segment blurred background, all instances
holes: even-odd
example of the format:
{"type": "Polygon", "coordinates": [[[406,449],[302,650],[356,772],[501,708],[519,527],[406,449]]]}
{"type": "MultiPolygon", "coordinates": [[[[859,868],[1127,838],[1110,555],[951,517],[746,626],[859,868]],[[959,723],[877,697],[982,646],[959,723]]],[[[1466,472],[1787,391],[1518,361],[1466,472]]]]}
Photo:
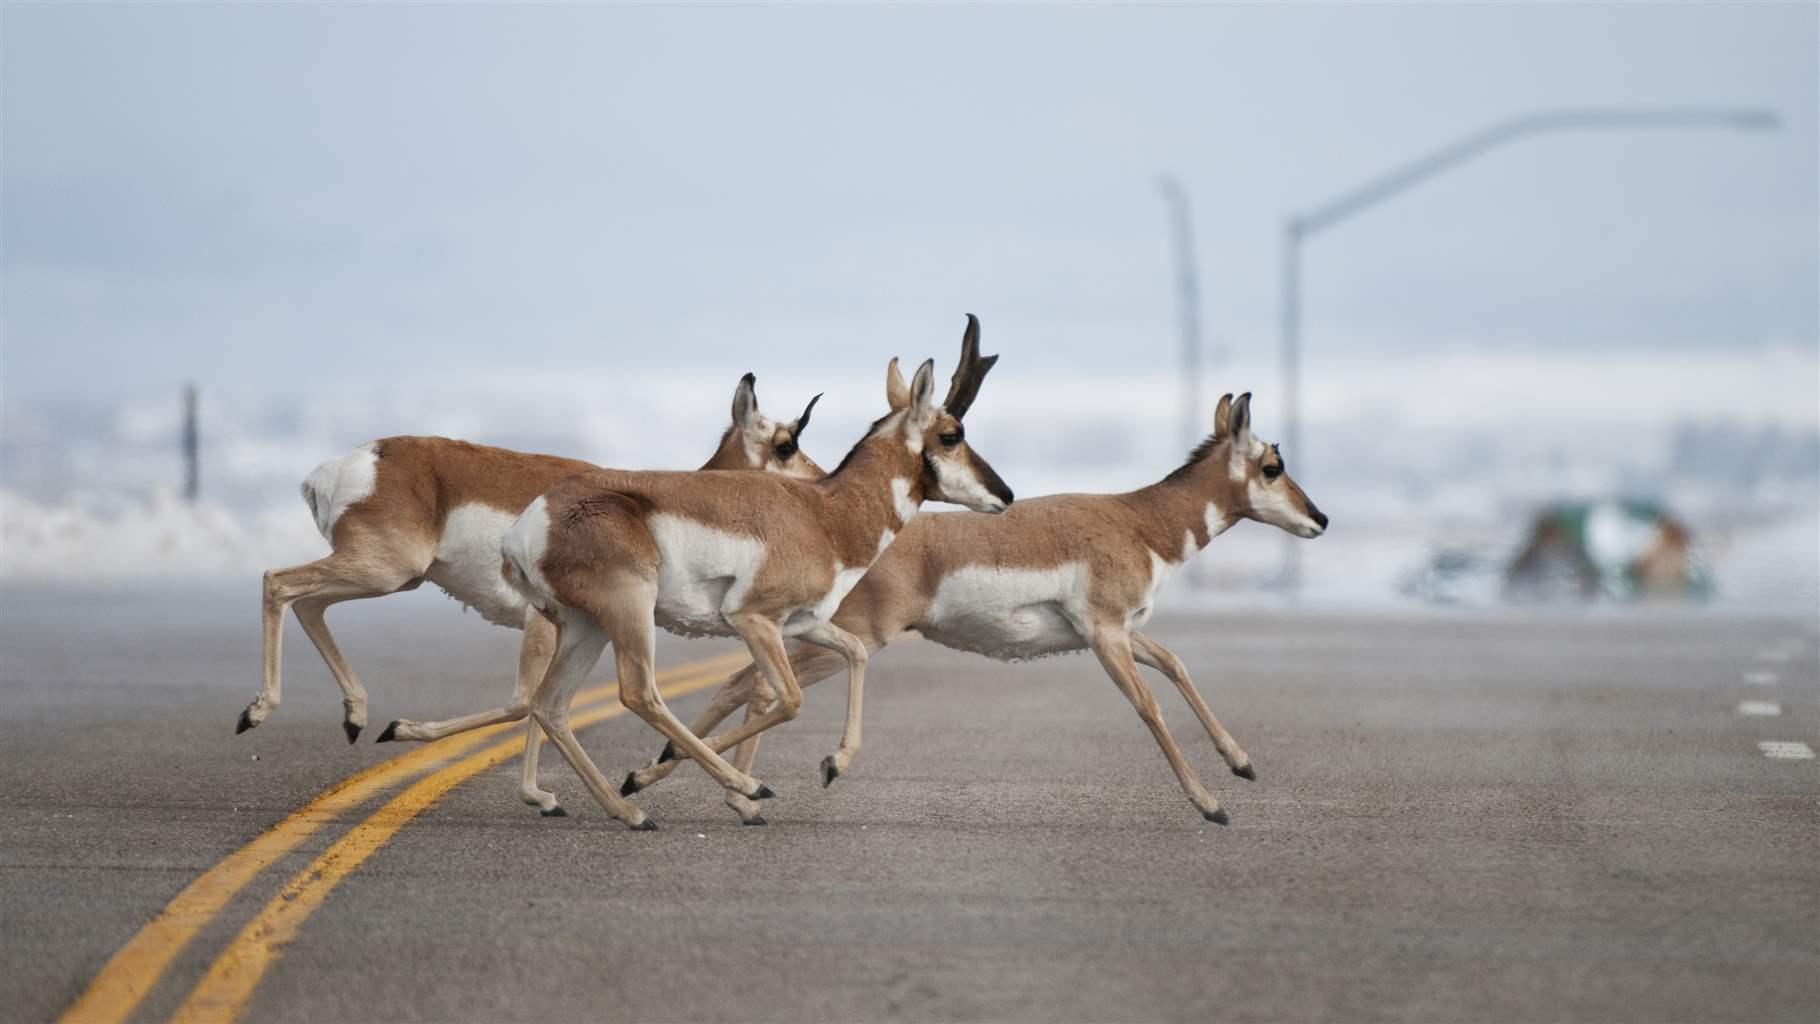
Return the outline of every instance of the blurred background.
{"type": "Polygon", "coordinates": [[[1820,10],[1811,4],[1423,5],[961,8],[52,5],[5,7],[0,385],[0,581],[235,581],[326,552],[296,489],[314,464],[378,435],[435,433],[630,467],[693,467],[712,451],[740,373],[756,371],[765,411],[786,419],[825,390],[804,448],[830,466],[883,408],[882,368],[893,354],[951,368],[965,312],[982,316],[986,350],[1005,357],[969,419],[971,438],[1021,495],[1142,486],[1178,465],[1223,391],[1254,391],[1254,419],[1335,525],[1289,560],[1282,534],[1248,523],[1219,539],[1177,589],[1182,602],[1425,608],[1544,601],[1599,607],[1658,596],[1714,609],[1820,613],[1820,10]],[[195,495],[187,493],[185,388],[195,386],[195,495]]]}

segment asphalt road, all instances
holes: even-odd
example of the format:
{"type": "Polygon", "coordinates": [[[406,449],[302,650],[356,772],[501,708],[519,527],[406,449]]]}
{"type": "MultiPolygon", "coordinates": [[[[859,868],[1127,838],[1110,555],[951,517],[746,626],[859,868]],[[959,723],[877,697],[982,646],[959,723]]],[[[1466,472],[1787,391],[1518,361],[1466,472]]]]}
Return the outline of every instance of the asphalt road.
{"type": "MultiPolygon", "coordinates": [[[[514,760],[453,788],[338,882],[269,963],[241,1014],[245,1020],[665,1019],[1362,1020],[1820,1020],[1820,761],[1766,757],[1762,741],[1820,744],[1820,672],[1814,623],[1672,615],[1410,619],[1256,614],[1158,620],[1151,634],[1175,648],[1260,772],[1256,783],[1230,776],[1172,687],[1150,676],[1177,739],[1234,817],[1228,829],[1203,822],[1182,796],[1148,733],[1089,656],[1007,666],[921,644],[885,652],[872,663],[865,750],[849,773],[824,792],[815,768],[839,736],[839,679],[810,690],[803,718],[773,733],[755,773],[779,791],[765,828],[743,828],[693,766],[638,798],[663,829],[635,834],[604,815],[552,751],[542,774],[574,816],[546,820],[516,801],[514,760]],[[1744,700],[1777,704],[1780,715],[1741,715],[1744,700]]],[[[134,935],[194,879],[351,773],[407,750],[343,741],[333,683],[294,623],[288,632],[286,701],[265,726],[236,738],[231,727],[258,682],[257,582],[237,594],[0,593],[0,1017],[55,1019],[134,935]]],[[[490,706],[508,689],[516,637],[423,592],[333,611],[329,621],[373,694],[371,735],[392,716],[432,717],[490,706]]],[[[397,789],[332,822],[248,883],[158,973],[132,1017],[169,1019],[279,887],[397,789]]],[[[584,745],[613,777],[661,746],[641,722],[622,716],[583,732],[584,745]]],[[[728,648],[665,639],[659,654],[671,666],[728,648]]],[[[674,702],[685,717],[706,699],[698,693],[674,702]]]]}

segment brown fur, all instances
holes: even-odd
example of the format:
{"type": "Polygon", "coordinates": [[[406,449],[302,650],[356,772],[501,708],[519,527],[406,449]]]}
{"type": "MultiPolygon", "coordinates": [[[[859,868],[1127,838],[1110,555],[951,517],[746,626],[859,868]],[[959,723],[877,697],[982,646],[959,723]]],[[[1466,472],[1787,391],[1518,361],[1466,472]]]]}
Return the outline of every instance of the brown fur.
{"type": "MultiPolygon", "coordinates": [[[[959,500],[1002,510],[1013,496],[966,443],[960,420],[933,403],[932,363],[925,362],[908,388],[899,387],[894,360],[886,390],[893,411],[874,425],[831,475],[812,483],[749,474],[591,472],[560,481],[514,525],[504,547],[529,598],[559,623],[559,654],[534,699],[532,711],[609,813],[637,827],[647,823],[641,811],[611,795],[599,770],[567,733],[566,709],[581,675],[607,642],[617,649],[622,701],[666,736],[678,753],[694,759],[734,796],[749,801],[769,795],[768,789],[712,752],[664,706],[650,673],[651,631],[657,622],[679,631],[734,632],[742,638],[779,696],[777,705],[749,719],[738,731],[751,736],[795,716],[801,697],[782,644],[786,622],[808,643],[839,652],[850,670],[850,706],[857,708],[866,655],[864,644],[822,618],[852,579],[886,549],[924,498],[959,500]],[[757,541],[756,546],[728,548],[733,559],[750,558],[719,593],[714,578],[689,578],[690,566],[716,565],[717,554],[676,549],[678,581],[667,599],[660,589],[660,573],[668,556],[659,537],[658,516],[692,522],[707,531],[757,541]],[[943,493],[948,486],[965,489],[967,495],[943,493]]],[[[962,370],[950,392],[970,398],[982,370],[962,370]]],[[[977,322],[971,318],[962,364],[978,367],[977,322]]],[[[852,717],[842,747],[857,750],[859,724],[852,717]]]]}
{"type": "MultiPolygon", "coordinates": [[[[431,569],[450,513],[459,507],[479,504],[514,516],[557,480],[599,468],[579,460],[514,451],[437,437],[400,436],[376,441],[373,492],[345,509],[330,530],[331,554],[313,563],[265,573],[263,602],[265,678],[260,694],[242,715],[239,732],[260,724],[279,703],[282,617],[286,608],[295,607],[299,621],[331,670],[343,692],[345,730],[351,743],[366,724],[366,694],[328,630],[322,614],[332,604],[415,589],[431,569]]],[[[820,478],[821,468],[796,447],[805,417],[789,424],[771,424],[758,415],[753,377],[748,373],[735,393],[735,419],[703,469],[765,470],[820,478]],[[774,449],[787,441],[792,449],[787,459],[774,449]]],[[[531,688],[523,673],[535,671],[539,677],[548,659],[549,640],[541,627],[523,641],[520,688],[527,699],[531,688]]],[[[534,751],[526,762],[534,778],[534,751]]],[[[315,501],[306,485],[305,499],[315,501]]]]}
{"type": "MultiPolygon", "coordinates": [[[[1196,550],[1211,542],[1206,514],[1211,503],[1229,523],[1256,515],[1250,504],[1251,487],[1270,468],[1283,469],[1277,447],[1252,444],[1249,432],[1249,395],[1235,403],[1229,394],[1217,406],[1214,433],[1191,453],[1186,463],[1154,485],[1122,494],[1065,494],[1021,501],[997,517],[964,512],[919,515],[849,594],[832,622],[861,641],[870,653],[931,628],[925,618],[944,578],[966,569],[1042,570],[1069,563],[1085,563],[1089,580],[1087,635],[1082,638],[1155,736],[1185,792],[1208,819],[1224,824],[1227,815],[1194,774],[1165,728],[1153,697],[1132,663],[1148,665],[1171,679],[1236,775],[1254,777],[1248,757],[1210,711],[1177,656],[1130,625],[1149,615],[1153,558],[1180,563],[1190,540],[1196,550]],[[1242,445],[1241,456],[1235,470],[1234,449],[1242,445]]],[[[759,708],[769,700],[754,666],[734,675],[691,727],[706,734],[743,702],[759,708]]],[[[804,687],[832,674],[841,663],[825,651],[803,646],[792,656],[792,668],[804,687]]],[[[1280,488],[1293,508],[1325,525],[1325,519],[1285,471],[1266,487],[1280,488]]],[[[639,787],[665,777],[674,765],[654,761],[632,776],[639,787]]],[[[756,752],[756,740],[741,748],[734,766],[749,771],[756,752]]],[[[724,749],[739,737],[739,729],[707,740],[711,749],[724,749]]],[[[754,806],[730,796],[729,803],[750,821],[758,814],[754,806]]],[[[850,722],[860,713],[849,705],[850,722]]]]}

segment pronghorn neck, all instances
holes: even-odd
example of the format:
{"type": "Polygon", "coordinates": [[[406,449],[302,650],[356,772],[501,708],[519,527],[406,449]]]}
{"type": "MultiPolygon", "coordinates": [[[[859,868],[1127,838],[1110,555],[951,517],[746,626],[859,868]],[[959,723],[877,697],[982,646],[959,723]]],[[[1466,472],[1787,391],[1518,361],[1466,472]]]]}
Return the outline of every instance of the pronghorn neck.
{"type": "Polygon", "coordinates": [[[714,453],[699,469],[704,470],[741,470],[754,468],[755,459],[747,449],[747,445],[743,433],[737,425],[728,427],[724,432],[714,453]]]}
{"type": "Polygon", "coordinates": [[[1157,553],[1172,561],[1184,558],[1203,548],[1238,521],[1243,504],[1242,481],[1234,481],[1228,471],[1230,441],[1204,442],[1184,465],[1157,483],[1133,493],[1133,497],[1143,502],[1152,521],[1170,527],[1173,543],[1184,545],[1191,536],[1193,550],[1174,552],[1163,550],[1157,553]]]}
{"type": "Polygon", "coordinates": [[[905,527],[925,499],[922,453],[907,435],[904,422],[905,413],[899,411],[879,421],[848,454],[841,464],[818,484],[834,504],[857,522],[895,535],[905,527]]]}

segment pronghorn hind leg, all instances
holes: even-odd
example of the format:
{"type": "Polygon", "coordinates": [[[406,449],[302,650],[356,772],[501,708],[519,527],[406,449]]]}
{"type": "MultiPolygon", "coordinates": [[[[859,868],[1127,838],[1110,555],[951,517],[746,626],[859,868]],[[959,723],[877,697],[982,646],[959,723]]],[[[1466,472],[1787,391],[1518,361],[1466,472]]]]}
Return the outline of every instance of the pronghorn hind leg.
{"type": "MultiPolygon", "coordinates": [[[[513,695],[507,705],[451,719],[425,722],[403,719],[393,719],[375,742],[389,742],[397,740],[432,741],[477,728],[525,719],[531,713],[532,699],[549,670],[557,647],[557,627],[535,610],[527,612],[513,695]]],[[[520,796],[527,803],[538,807],[545,816],[566,816],[553,793],[543,790],[536,784],[542,731],[534,725],[527,725],[526,745],[521,767],[520,796]]]]}
{"type": "MultiPolygon", "coordinates": [[[[306,598],[298,600],[293,607],[297,619],[328,667],[343,693],[344,715],[344,730],[351,745],[367,724],[368,698],[366,691],[347,662],[327,626],[324,615],[328,606],[360,598],[350,597],[306,598]]],[[[366,597],[380,595],[360,595],[366,597]]]]}
{"type": "Polygon", "coordinates": [[[1130,635],[1123,630],[1103,629],[1093,633],[1089,644],[1114,683],[1131,702],[1160,747],[1187,796],[1207,820],[1224,826],[1231,818],[1215,797],[1206,790],[1178,748],[1166,727],[1153,694],[1139,675],[1134,661],[1130,635]]]}
{"type": "Polygon", "coordinates": [[[556,653],[532,700],[531,715],[608,813],[634,829],[651,830],[657,827],[642,810],[615,794],[598,768],[580,745],[569,722],[569,709],[576,690],[598,660],[608,641],[608,634],[585,615],[571,611],[558,631],[556,653]]]}
{"type": "Polygon", "coordinates": [[[347,681],[353,678],[321,619],[320,607],[342,600],[382,596],[411,586],[428,564],[428,557],[419,565],[412,559],[385,552],[358,553],[352,547],[340,549],[312,563],[265,572],[262,585],[263,675],[261,690],[240,716],[235,732],[242,733],[263,723],[281,702],[281,665],[284,612],[305,599],[318,605],[313,622],[299,616],[344,691],[344,708],[349,700],[347,681]]]}
{"type": "Polygon", "coordinates": [[[1199,693],[1179,657],[1159,643],[1135,630],[1131,635],[1133,653],[1137,661],[1161,672],[1171,680],[1190,706],[1233,773],[1242,778],[1255,781],[1256,773],[1249,757],[1217,719],[1199,693]]]}
{"type": "MultiPolygon", "coordinates": [[[[521,648],[513,703],[528,712],[531,699],[551,665],[557,646],[557,630],[555,625],[534,608],[527,611],[524,635],[521,648]]],[[[525,748],[521,764],[520,797],[528,804],[538,807],[541,815],[547,817],[563,817],[568,813],[562,808],[553,792],[544,790],[538,785],[539,761],[542,731],[535,722],[527,722],[525,748]]]]}

